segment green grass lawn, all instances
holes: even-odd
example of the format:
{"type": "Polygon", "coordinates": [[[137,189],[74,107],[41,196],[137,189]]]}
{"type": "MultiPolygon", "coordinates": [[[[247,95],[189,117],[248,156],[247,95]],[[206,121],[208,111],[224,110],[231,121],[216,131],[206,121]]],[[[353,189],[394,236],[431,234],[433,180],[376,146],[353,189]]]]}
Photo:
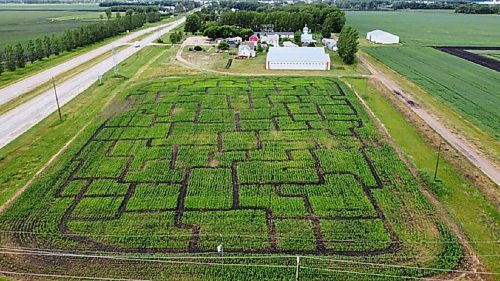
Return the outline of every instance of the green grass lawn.
{"type": "MultiPolygon", "coordinates": [[[[433,190],[443,205],[466,235],[472,246],[489,270],[497,273],[500,269],[496,255],[497,244],[486,241],[498,241],[500,231],[498,225],[500,218],[500,213],[485,197],[480,191],[473,186],[454,169],[447,160],[442,158],[440,164],[438,174],[444,188],[439,190],[433,190]]],[[[366,85],[367,79],[347,79],[353,86],[377,117],[383,124],[396,144],[419,170],[423,174],[432,175],[435,167],[436,155],[435,148],[428,145],[412,124],[408,123],[400,112],[393,106],[386,96],[371,84],[366,85]]]]}

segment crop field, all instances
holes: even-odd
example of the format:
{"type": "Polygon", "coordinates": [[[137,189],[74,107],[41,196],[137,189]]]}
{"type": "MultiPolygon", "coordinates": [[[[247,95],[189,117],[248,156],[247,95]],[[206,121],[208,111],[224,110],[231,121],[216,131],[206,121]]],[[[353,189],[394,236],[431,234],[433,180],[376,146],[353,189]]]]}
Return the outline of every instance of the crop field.
{"type": "Polygon", "coordinates": [[[348,12],[348,22],[360,31],[360,37],[365,38],[367,30],[382,29],[400,36],[402,45],[392,46],[377,46],[373,44],[367,43],[361,48],[367,53],[405,77],[439,100],[446,106],[450,107],[465,119],[481,130],[488,133],[494,138],[500,139],[500,118],[496,105],[500,103],[499,87],[500,79],[498,72],[466,60],[435,50],[430,46],[471,46],[496,47],[500,46],[500,29],[495,27],[500,17],[496,15],[472,15],[458,14],[448,11],[428,11],[366,12],[348,12]]]}
{"type": "Polygon", "coordinates": [[[141,84],[129,90],[110,108],[121,108],[86,131],[61,158],[0,216],[0,242],[3,249],[29,249],[34,253],[27,259],[18,259],[15,255],[0,259],[2,270],[20,270],[56,274],[168,280],[207,280],[244,280],[259,278],[270,280],[289,280],[295,277],[295,256],[301,256],[301,279],[306,280],[379,280],[431,276],[459,268],[462,264],[462,250],[455,237],[435,213],[434,207],[420,191],[420,184],[381,136],[353,93],[340,81],[328,78],[173,78],[141,84]],[[224,254],[218,254],[216,248],[223,244],[224,254]]]}
{"type": "MultiPolygon", "coordinates": [[[[66,30],[77,28],[83,25],[98,21],[101,14],[106,18],[104,12],[92,12],[80,10],[76,10],[78,5],[69,5],[68,9],[76,9],[70,10],[49,10],[47,6],[52,5],[38,5],[43,7],[38,10],[17,10],[16,6],[27,6],[25,5],[0,5],[0,51],[7,45],[14,45],[18,43],[26,44],[31,39],[33,40],[42,37],[46,35],[59,34],[66,30]]],[[[39,9],[33,7],[31,9],[39,9]]],[[[96,9],[100,7],[95,6],[96,9]]]]}
{"type": "Polygon", "coordinates": [[[366,48],[366,52],[415,83],[472,122],[496,138],[500,138],[500,114],[497,106],[500,102],[499,86],[500,82],[500,76],[498,72],[429,47],[393,47],[384,46],[366,48]]]}
{"type": "Polygon", "coordinates": [[[401,11],[346,11],[347,23],[359,30],[361,38],[366,38],[366,33],[375,29],[380,29],[399,35],[402,43],[407,45],[430,46],[440,45],[461,46],[500,46],[500,31],[497,27],[500,19],[499,15],[477,15],[457,14],[452,11],[440,10],[403,10],[401,11]]]}

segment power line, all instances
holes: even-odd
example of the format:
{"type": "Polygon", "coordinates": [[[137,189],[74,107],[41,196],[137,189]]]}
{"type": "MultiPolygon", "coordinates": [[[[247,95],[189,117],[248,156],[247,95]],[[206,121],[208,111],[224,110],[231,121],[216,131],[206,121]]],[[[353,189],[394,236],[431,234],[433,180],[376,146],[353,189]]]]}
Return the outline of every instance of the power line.
{"type": "Polygon", "coordinates": [[[311,259],[328,261],[335,262],[353,264],[373,266],[387,267],[400,268],[414,269],[423,270],[427,270],[447,272],[463,273],[472,274],[477,274],[496,275],[500,275],[500,273],[494,272],[484,272],[472,271],[458,270],[438,268],[421,267],[402,265],[389,264],[377,263],[366,262],[347,260],[330,259],[318,257],[304,256],[302,257],[311,259]]]}
{"type": "MultiPolygon", "coordinates": [[[[43,251],[0,251],[0,254],[28,255],[45,256],[67,257],[76,258],[96,258],[129,261],[152,262],[178,264],[212,265],[245,266],[284,268],[296,268],[292,265],[275,265],[253,264],[222,263],[185,261],[185,259],[221,259],[251,259],[251,257],[245,256],[229,256],[225,257],[221,256],[207,257],[189,257],[185,256],[161,257],[163,259],[153,258],[149,258],[131,257],[115,255],[93,255],[55,252],[43,251]],[[174,259],[172,260],[164,260],[166,259],[174,259]],[[180,262],[179,259],[184,259],[180,262]]],[[[500,273],[494,272],[482,272],[436,268],[422,267],[402,265],[379,263],[362,262],[358,261],[332,259],[309,256],[300,256],[301,258],[326,261],[351,264],[373,266],[411,269],[420,270],[473,274],[494,275],[500,275],[500,273]]],[[[283,255],[281,256],[276,256],[258,257],[261,258],[295,258],[298,256],[288,255],[283,255]]]]}
{"type": "MultiPolygon", "coordinates": [[[[44,236],[66,236],[70,237],[77,236],[102,237],[175,237],[192,237],[194,234],[180,234],[176,235],[170,234],[99,234],[83,233],[79,234],[75,233],[46,233],[40,232],[20,231],[0,230],[1,233],[28,234],[44,236]]],[[[432,241],[428,240],[418,241],[395,241],[373,240],[349,239],[334,239],[326,240],[325,238],[324,242],[339,242],[346,243],[344,242],[360,243],[370,243],[379,242],[383,243],[422,244],[454,244],[459,242],[453,241],[432,241]]],[[[268,239],[270,236],[264,236],[228,233],[224,233],[225,236],[234,237],[243,237],[268,239]]],[[[471,244],[479,244],[500,243],[500,240],[478,240],[474,241],[467,241],[471,244]]],[[[315,238],[312,239],[296,237],[274,236],[277,238],[289,240],[306,241],[308,240],[315,241],[315,238]]],[[[220,236],[220,233],[203,233],[196,236],[203,237],[209,237],[220,236]]],[[[342,234],[347,232],[329,232],[332,234],[342,234]]]]}

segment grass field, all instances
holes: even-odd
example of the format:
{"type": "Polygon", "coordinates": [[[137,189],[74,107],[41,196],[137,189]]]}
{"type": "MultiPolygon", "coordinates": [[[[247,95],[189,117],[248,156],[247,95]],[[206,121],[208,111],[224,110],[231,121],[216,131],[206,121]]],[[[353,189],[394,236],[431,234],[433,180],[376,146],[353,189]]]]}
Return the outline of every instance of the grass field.
{"type": "Polygon", "coordinates": [[[488,132],[496,138],[500,140],[500,112],[498,112],[498,104],[500,104],[500,94],[499,90],[500,80],[500,75],[495,71],[428,47],[402,47],[398,46],[392,47],[366,47],[366,52],[371,55],[420,86],[426,91],[436,97],[482,129],[488,132]]]}
{"type": "Polygon", "coordinates": [[[471,15],[457,14],[447,11],[399,11],[397,12],[348,12],[348,21],[358,29],[363,38],[368,30],[383,29],[401,36],[402,45],[392,46],[378,46],[364,42],[362,48],[367,53],[391,68],[420,87],[430,95],[437,98],[442,104],[451,108],[464,118],[496,139],[500,139],[500,119],[496,105],[500,103],[500,94],[499,90],[500,78],[497,72],[473,63],[433,49],[429,47],[434,45],[487,46],[500,46],[500,31],[495,24],[500,18],[496,15],[471,15]]]}
{"type": "Polygon", "coordinates": [[[100,20],[100,14],[106,18],[105,12],[89,11],[91,6],[96,10],[101,9],[96,5],[7,5],[0,5],[0,49],[2,50],[7,45],[14,45],[18,43],[26,44],[30,39],[36,39],[46,35],[59,34],[66,30],[76,28],[100,20]]]}
{"type": "Polygon", "coordinates": [[[457,14],[452,11],[432,10],[405,10],[401,11],[375,12],[347,11],[347,18],[348,24],[352,25],[359,30],[361,38],[366,38],[366,32],[376,29],[381,29],[398,35],[403,44],[424,46],[443,45],[488,46],[500,46],[500,31],[497,27],[500,19],[499,15],[475,15],[457,14]]]}
{"type": "MultiPolygon", "coordinates": [[[[276,280],[289,279],[293,276],[295,258],[278,257],[284,254],[304,254],[302,278],[314,280],[339,277],[343,280],[386,280],[383,275],[426,276],[440,272],[431,268],[455,269],[460,262],[461,250],[456,240],[434,213],[433,207],[419,191],[419,184],[391,148],[384,142],[356,98],[342,82],[328,78],[200,78],[164,79],[140,84],[124,92],[111,108],[122,109],[116,114],[92,123],[61,158],[0,217],[2,230],[19,234],[1,236],[2,245],[64,250],[85,250],[127,253],[141,252],[164,258],[165,264],[125,260],[104,262],[92,257],[82,260],[57,257],[50,257],[52,268],[41,269],[47,258],[32,258],[29,267],[52,273],[61,273],[57,264],[64,265],[64,273],[114,277],[166,279],[193,279],[244,280],[250,276],[276,280]],[[245,256],[223,262],[241,264],[232,267],[171,265],[171,254],[212,253],[221,242],[227,254],[245,256]],[[370,266],[357,263],[369,261],[403,265],[399,267],[370,266]],[[260,260],[251,254],[276,254],[260,260]],[[355,264],[342,264],[328,259],[347,260],[355,264]],[[347,270],[359,272],[364,275],[348,274],[347,270]],[[278,267],[259,268],[250,264],[278,267]]],[[[16,259],[0,260],[6,269],[19,267],[16,259]]],[[[219,264],[217,257],[207,255],[204,261],[219,264]]],[[[203,259],[190,257],[190,261],[200,263],[203,259]]]]}

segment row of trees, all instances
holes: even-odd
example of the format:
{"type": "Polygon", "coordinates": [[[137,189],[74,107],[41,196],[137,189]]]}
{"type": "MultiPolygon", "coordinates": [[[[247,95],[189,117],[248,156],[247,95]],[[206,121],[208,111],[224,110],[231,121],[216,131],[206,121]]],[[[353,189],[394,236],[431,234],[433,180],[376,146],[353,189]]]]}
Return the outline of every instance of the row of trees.
{"type": "Polygon", "coordinates": [[[346,22],[345,13],[336,7],[322,4],[316,5],[293,5],[281,7],[277,7],[259,12],[257,11],[247,11],[225,12],[218,14],[213,11],[205,10],[195,13],[189,16],[186,21],[186,31],[191,32],[203,32],[207,29],[215,25],[222,26],[233,26],[240,29],[250,29],[256,31],[266,31],[270,29],[277,32],[284,31],[295,31],[300,30],[306,25],[314,31],[321,31],[325,37],[330,37],[331,33],[339,33],[346,22]]]}
{"type": "Polygon", "coordinates": [[[500,7],[498,6],[492,6],[476,4],[463,4],[458,6],[455,10],[456,13],[475,14],[500,14],[500,7]]]}
{"type": "Polygon", "coordinates": [[[13,71],[17,68],[24,68],[27,62],[33,62],[47,58],[53,55],[58,55],[65,51],[70,51],[76,48],[97,42],[124,32],[133,29],[143,26],[147,22],[154,22],[160,20],[160,15],[156,12],[154,17],[151,13],[135,13],[131,10],[128,10],[123,18],[118,12],[115,19],[106,21],[101,21],[97,23],[86,25],[74,30],[68,30],[59,36],[46,36],[35,40],[31,40],[24,46],[19,43],[14,46],[6,46],[2,55],[0,52],[0,75],[4,70],[13,71]]]}

